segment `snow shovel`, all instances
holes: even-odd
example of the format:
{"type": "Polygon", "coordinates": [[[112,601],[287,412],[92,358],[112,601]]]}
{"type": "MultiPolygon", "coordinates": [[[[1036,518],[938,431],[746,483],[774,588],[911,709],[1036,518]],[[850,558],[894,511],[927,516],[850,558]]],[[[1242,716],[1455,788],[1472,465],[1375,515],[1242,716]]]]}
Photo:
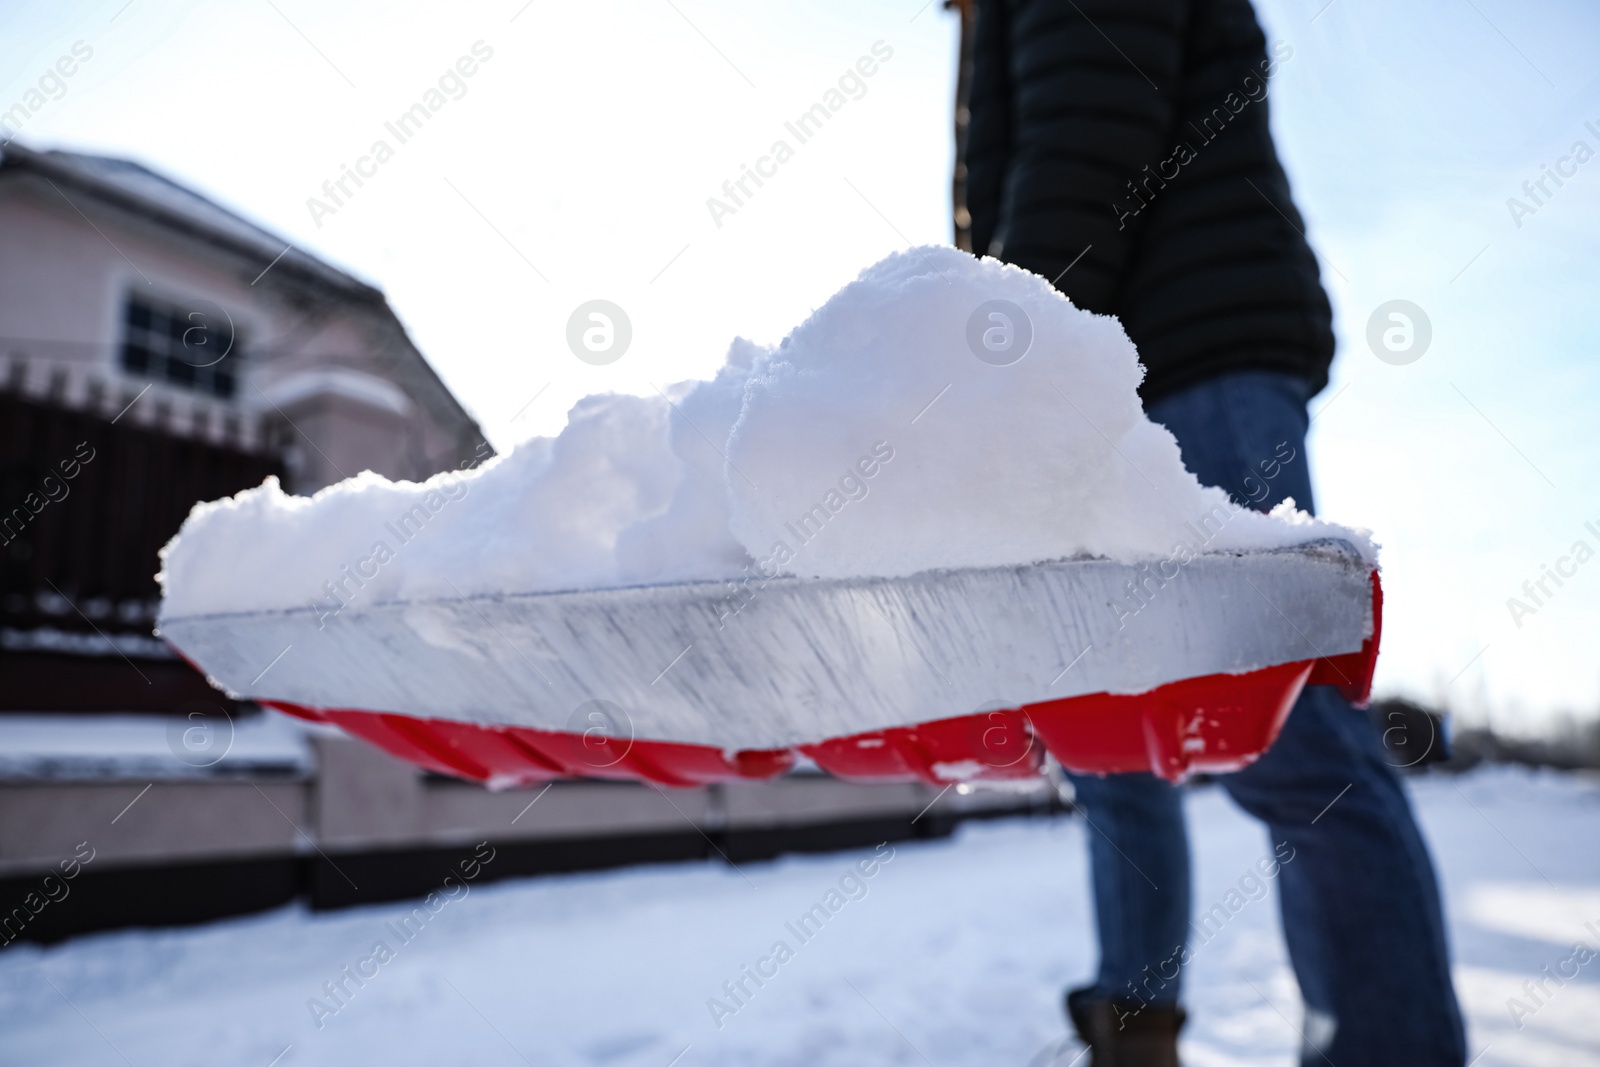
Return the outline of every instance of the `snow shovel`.
{"type": "Polygon", "coordinates": [[[1093,774],[1146,769],[1174,782],[1193,772],[1237,770],[1268,749],[1304,684],[1333,684],[1355,703],[1368,697],[1380,637],[1381,591],[1376,570],[1347,541],[1319,540],[1288,549],[1206,554],[1135,565],[1090,558],[1008,567],[939,570],[898,578],[713,582],[376,603],[321,618],[314,608],[160,618],[159,633],[222,690],[311,720],[329,722],[421,767],[501,787],[575,776],[644,780],[679,787],[779,775],[802,754],[830,773],[857,780],[951,783],[1024,779],[1039,774],[1046,749],[1068,768],[1093,774]]]}

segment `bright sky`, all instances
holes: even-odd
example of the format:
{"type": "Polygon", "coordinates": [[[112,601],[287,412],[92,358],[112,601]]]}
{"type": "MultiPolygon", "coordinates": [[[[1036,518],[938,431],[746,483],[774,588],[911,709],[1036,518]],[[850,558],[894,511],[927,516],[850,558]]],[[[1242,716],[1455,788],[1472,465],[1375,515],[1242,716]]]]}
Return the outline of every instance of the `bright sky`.
{"type": "MultiPolygon", "coordinates": [[[[426,354],[500,447],[559,428],[572,401],[595,390],[637,392],[715,371],[733,335],[774,342],[864,266],[909,243],[948,241],[955,18],[923,0],[816,0],[803,4],[717,0],[516,0],[448,5],[410,0],[362,7],[297,0],[14,2],[0,12],[0,109],[8,108],[81,39],[94,53],[19,133],[26,144],[132,156],[232,206],[296,243],[382,286],[426,354]],[[758,157],[877,43],[893,52],[841,111],[718,227],[705,202],[758,157]],[[429,122],[333,213],[314,219],[306,202],[389,134],[386,129],[476,45],[481,60],[429,122]],[[618,303],[633,322],[633,344],[621,360],[599,368],[576,360],[564,343],[568,315],[591,298],[618,303]]],[[[1600,155],[1600,9],[1585,0],[1429,0],[1400,6],[1361,0],[1257,0],[1269,36],[1294,48],[1272,84],[1273,124],[1336,309],[1340,346],[1333,383],[1314,403],[1313,460],[1324,515],[1374,529],[1385,547],[1386,627],[1378,684],[1512,729],[1558,711],[1600,714],[1600,558],[1562,562],[1580,539],[1600,554],[1600,376],[1596,289],[1600,274],[1600,158],[1578,163],[1575,141],[1600,155]],[[1369,317],[1395,298],[1421,306],[1433,331],[1428,350],[1405,366],[1379,360],[1367,343],[1369,317]],[[1534,612],[1514,621],[1506,602],[1551,566],[1571,571],[1534,612]],[[1533,210],[1512,218],[1511,196],[1533,210]]]]}

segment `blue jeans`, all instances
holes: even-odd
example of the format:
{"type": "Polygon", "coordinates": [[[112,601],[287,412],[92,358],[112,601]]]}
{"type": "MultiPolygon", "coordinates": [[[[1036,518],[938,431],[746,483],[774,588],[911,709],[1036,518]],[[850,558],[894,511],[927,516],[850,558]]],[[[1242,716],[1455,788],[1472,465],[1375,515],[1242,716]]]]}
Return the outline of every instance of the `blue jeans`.
{"type": "MultiPolygon", "coordinates": [[[[1278,858],[1293,855],[1276,873],[1287,949],[1307,1008],[1305,1065],[1351,1067],[1461,1065],[1466,1059],[1463,1023],[1451,982],[1446,937],[1434,869],[1404,791],[1386,759],[1377,729],[1331,687],[1307,687],[1274,745],[1255,765],[1218,779],[1236,804],[1266,824],[1278,858]]],[[[1202,950],[1210,928],[1190,928],[1190,858],[1180,792],[1150,773],[1071,777],[1086,818],[1101,957],[1096,993],[1146,1003],[1172,1003],[1178,999],[1182,960],[1202,950]]],[[[1197,385],[1150,404],[1148,415],[1174,432],[1186,464],[1203,483],[1227,489],[1240,504],[1266,509],[1289,495],[1308,511],[1313,503],[1305,453],[1307,386],[1289,375],[1240,371],[1197,385]]]]}

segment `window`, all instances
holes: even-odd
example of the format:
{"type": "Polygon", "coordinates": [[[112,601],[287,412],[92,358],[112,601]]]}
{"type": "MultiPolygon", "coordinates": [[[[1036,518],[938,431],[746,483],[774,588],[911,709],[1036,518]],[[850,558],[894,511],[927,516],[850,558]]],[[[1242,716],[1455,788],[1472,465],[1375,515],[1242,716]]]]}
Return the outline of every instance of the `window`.
{"type": "Polygon", "coordinates": [[[121,363],[128,372],[227,400],[235,395],[242,346],[234,324],[226,312],[210,301],[196,300],[192,308],[159,304],[133,294],[126,305],[121,363]]]}

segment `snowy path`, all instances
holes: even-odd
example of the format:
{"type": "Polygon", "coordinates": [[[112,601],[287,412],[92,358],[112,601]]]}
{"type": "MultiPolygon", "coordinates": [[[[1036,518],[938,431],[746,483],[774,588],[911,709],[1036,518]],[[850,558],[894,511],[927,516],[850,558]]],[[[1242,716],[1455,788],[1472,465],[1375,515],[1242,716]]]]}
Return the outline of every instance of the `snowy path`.
{"type": "MultiPolygon", "coordinates": [[[[847,878],[871,851],[744,866],[675,866],[487,885],[446,906],[405,945],[391,931],[410,906],[387,905],[314,916],[296,908],[187,930],[117,933],[84,938],[47,950],[22,945],[0,953],[0,1064],[267,1065],[334,1065],[599,1064],[625,1066],[902,1064],[1026,1066],[1063,1035],[1057,996],[1092,967],[1081,820],[1057,819],[967,826],[952,841],[903,844],[859,886],[847,878]],[[381,940],[398,950],[319,1030],[306,1003],[381,940]],[[793,957],[763,965],[771,976],[718,1031],[706,1003],[746,965],[756,967],[782,939],[793,957]],[[786,928],[841,883],[856,895],[804,942],[786,928]]],[[[1600,1064],[1600,959],[1592,963],[1516,1030],[1505,1003],[1531,974],[1566,957],[1588,921],[1600,925],[1600,779],[1498,769],[1419,782],[1414,792],[1444,874],[1460,985],[1478,1064],[1600,1064]]],[[[1276,904],[1269,898],[1247,903],[1196,957],[1186,996],[1195,1018],[1185,1043],[1188,1064],[1289,1064],[1297,1044],[1298,1000],[1277,934],[1276,904]]],[[[1196,906],[1202,911],[1221,901],[1267,850],[1264,833],[1211,788],[1189,800],[1198,858],[1196,906]]]]}

